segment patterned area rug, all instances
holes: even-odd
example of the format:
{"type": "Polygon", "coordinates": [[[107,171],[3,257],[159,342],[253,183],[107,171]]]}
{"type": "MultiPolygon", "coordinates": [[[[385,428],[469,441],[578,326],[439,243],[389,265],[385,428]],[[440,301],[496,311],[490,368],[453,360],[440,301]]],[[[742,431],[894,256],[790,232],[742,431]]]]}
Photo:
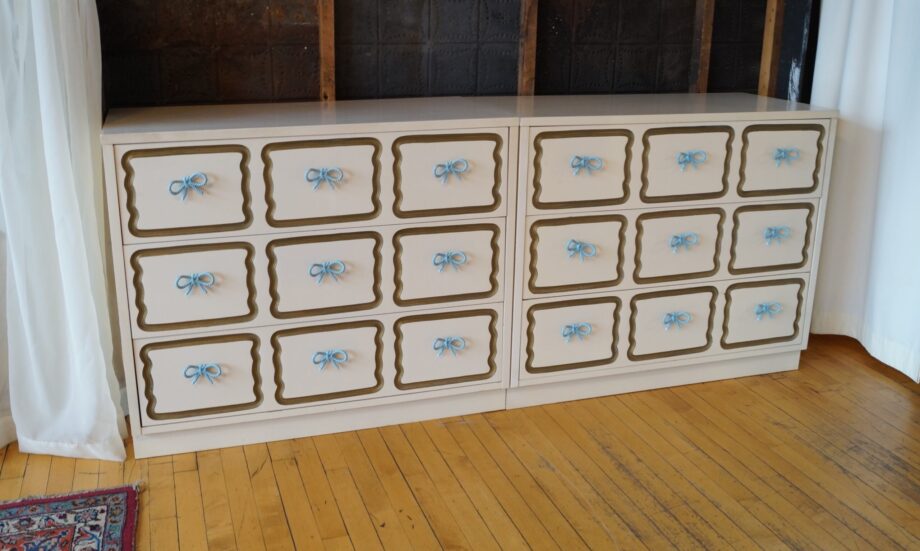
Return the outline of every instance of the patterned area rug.
{"type": "Polygon", "coordinates": [[[35,497],[0,504],[0,551],[130,551],[134,549],[134,537],[137,517],[138,489],[134,486],[121,487],[50,497],[35,497]]]}

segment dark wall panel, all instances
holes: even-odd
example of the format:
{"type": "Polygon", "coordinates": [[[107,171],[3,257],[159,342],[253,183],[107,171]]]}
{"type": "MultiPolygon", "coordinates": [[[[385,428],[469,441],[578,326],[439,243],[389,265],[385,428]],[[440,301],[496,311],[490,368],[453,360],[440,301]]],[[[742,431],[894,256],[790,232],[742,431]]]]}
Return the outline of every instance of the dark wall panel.
{"type": "Polygon", "coordinates": [[[763,39],[766,0],[717,0],[715,7],[709,81],[709,92],[757,92],[763,39]]]}

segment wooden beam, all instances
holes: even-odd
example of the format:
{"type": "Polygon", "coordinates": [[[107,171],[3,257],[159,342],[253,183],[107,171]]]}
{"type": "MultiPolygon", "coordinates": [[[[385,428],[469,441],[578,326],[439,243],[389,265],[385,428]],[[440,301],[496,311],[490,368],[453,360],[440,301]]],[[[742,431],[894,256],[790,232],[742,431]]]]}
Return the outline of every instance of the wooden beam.
{"type": "Polygon", "coordinates": [[[334,0],[317,0],[317,6],[319,18],[319,31],[320,99],[324,101],[335,101],[335,46],[334,29],[335,25],[334,16],[334,0]]]}
{"type": "Polygon", "coordinates": [[[758,95],[774,96],[776,92],[776,82],[781,49],[784,6],[784,0],[768,0],[766,9],[758,89],[758,95]]]}
{"type": "Polygon", "coordinates": [[[518,95],[533,95],[535,87],[536,52],[538,0],[521,0],[519,50],[518,75],[518,95]]]}
{"type": "Polygon", "coordinates": [[[690,71],[690,81],[689,92],[694,93],[705,93],[708,88],[708,82],[711,53],[711,47],[715,0],[697,0],[694,21],[694,33],[691,56],[690,71]]]}

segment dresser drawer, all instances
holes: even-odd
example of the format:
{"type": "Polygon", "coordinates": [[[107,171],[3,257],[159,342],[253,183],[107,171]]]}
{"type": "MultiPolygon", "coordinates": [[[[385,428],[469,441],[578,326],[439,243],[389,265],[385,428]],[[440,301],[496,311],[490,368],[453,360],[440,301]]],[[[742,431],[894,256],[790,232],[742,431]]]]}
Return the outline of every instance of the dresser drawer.
{"type": "Polygon", "coordinates": [[[495,376],[499,360],[499,317],[497,311],[490,309],[475,310],[407,316],[398,319],[394,325],[396,356],[395,360],[396,372],[395,386],[401,390],[406,390],[483,381],[495,376]]]}
{"type": "Polygon", "coordinates": [[[728,179],[734,130],[728,126],[702,126],[695,127],[657,128],[646,131],[643,137],[642,184],[640,191],[641,200],[649,203],[719,198],[728,192],[728,179]]]}
{"type": "Polygon", "coordinates": [[[533,140],[534,153],[533,168],[533,206],[539,209],[554,209],[617,205],[626,201],[629,193],[628,187],[633,138],[633,133],[627,130],[612,129],[608,130],[580,130],[539,132],[533,140]]]}
{"type": "Polygon", "coordinates": [[[394,214],[403,218],[494,212],[500,207],[503,169],[503,136],[497,133],[472,133],[464,134],[413,135],[398,138],[393,142],[395,190],[394,214]]]}
{"type": "Polygon", "coordinates": [[[151,343],[140,347],[138,368],[139,398],[142,404],[145,424],[235,412],[256,408],[263,400],[258,336],[250,334],[236,334],[151,343]]]}
{"type": "Polygon", "coordinates": [[[251,244],[239,242],[188,245],[138,250],[131,255],[137,326],[145,331],[206,327],[216,325],[242,322],[254,319],[257,313],[254,260],[255,251],[251,244]]]}
{"type": "Polygon", "coordinates": [[[600,215],[536,220],[529,227],[529,272],[528,289],[532,294],[611,287],[621,283],[623,276],[623,261],[625,245],[626,219],[620,215],[600,215]]]}
{"type": "Polygon", "coordinates": [[[359,311],[376,307],[382,301],[381,282],[381,251],[383,239],[376,231],[287,238],[270,241],[266,248],[269,262],[268,267],[272,315],[279,319],[359,311]]]}
{"type": "Polygon", "coordinates": [[[396,232],[393,238],[395,253],[395,283],[394,302],[400,306],[431,304],[452,301],[481,299],[495,296],[499,287],[499,271],[502,260],[499,246],[500,230],[494,223],[473,224],[403,229],[396,232]]]}
{"type": "Polygon", "coordinates": [[[713,340],[713,328],[717,291],[715,287],[707,287],[640,293],[631,298],[629,358],[634,361],[656,359],[686,354],[702,352],[710,348],[713,340]]]}
{"type": "Polygon", "coordinates": [[[732,274],[740,274],[804,268],[808,263],[813,231],[815,206],[809,202],[790,204],[758,205],[740,207],[735,210],[728,270],[732,274]]]}
{"type": "Polygon", "coordinates": [[[798,278],[732,284],[726,290],[725,316],[723,324],[722,347],[727,349],[792,341],[798,338],[804,300],[805,280],[798,278]]]}
{"type": "Polygon", "coordinates": [[[742,133],[740,180],[738,192],[742,197],[811,193],[818,188],[824,147],[825,128],[818,124],[749,125],[742,133]]]}
{"type": "Polygon", "coordinates": [[[640,284],[682,280],[715,275],[719,270],[719,261],[725,213],[721,208],[691,209],[646,213],[639,215],[636,221],[637,229],[634,280],[640,284]]]}
{"type": "Polygon", "coordinates": [[[618,324],[621,299],[614,297],[599,297],[586,299],[560,301],[534,304],[526,307],[526,357],[525,370],[529,373],[536,374],[591,367],[610,364],[616,359],[618,324]]]}
{"type": "Polygon", "coordinates": [[[278,331],[271,338],[276,389],[276,401],[283,405],[294,405],[344,399],[376,393],[383,388],[383,325],[377,321],[356,321],[326,325],[322,325],[278,331]]]}
{"type": "Polygon", "coordinates": [[[128,232],[137,237],[153,237],[226,231],[245,229],[252,223],[249,159],[249,149],[236,145],[208,145],[126,150],[121,157],[128,232]]]}
{"type": "Polygon", "coordinates": [[[380,157],[382,146],[378,140],[370,138],[342,138],[337,139],[285,142],[268,144],[262,150],[267,207],[267,222],[274,227],[287,227],[349,222],[372,219],[380,213],[380,157]]]}

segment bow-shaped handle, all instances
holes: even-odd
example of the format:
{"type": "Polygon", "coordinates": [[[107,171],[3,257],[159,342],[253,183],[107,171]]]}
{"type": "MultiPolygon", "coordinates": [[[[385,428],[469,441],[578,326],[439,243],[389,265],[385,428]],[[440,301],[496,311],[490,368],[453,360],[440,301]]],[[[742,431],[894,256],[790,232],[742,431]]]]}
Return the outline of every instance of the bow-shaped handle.
{"type": "Polygon", "coordinates": [[[673,326],[679,329],[692,321],[692,316],[690,313],[683,311],[678,311],[676,312],[670,312],[666,314],[663,320],[663,324],[666,330],[670,330],[673,326]]]}
{"type": "Polygon", "coordinates": [[[175,286],[179,289],[184,291],[187,297],[196,288],[200,289],[203,293],[207,294],[208,290],[215,284],[216,279],[213,273],[209,272],[197,273],[179,275],[175,282],[175,286]]]}
{"type": "Polygon", "coordinates": [[[571,342],[572,337],[577,337],[580,341],[592,333],[593,329],[591,323],[581,322],[576,322],[564,326],[560,332],[566,343],[571,342]]]}
{"type": "Polygon", "coordinates": [[[776,315],[782,312],[783,308],[781,304],[777,302],[769,302],[765,303],[761,303],[756,305],[754,312],[757,321],[761,321],[765,315],[772,319],[776,315]]]}
{"type": "Polygon", "coordinates": [[[708,155],[705,151],[699,150],[689,150],[691,151],[680,152],[677,154],[676,159],[681,171],[685,171],[688,166],[692,166],[695,170],[701,164],[708,160],[708,155]]]}
{"type": "Polygon", "coordinates": [[[793,161],[800,159],[800,150],[795,147],[791,148],[776,148],[773,158],[777,167],[781,167],[784,161],[787,165],[791,165],[793,161]]]}
{"type": "Polygon", "coordinates": [[[204,194],[204,188],[208,183],[208,179],[207,175],[201,172],[197,172],[186,176],[179,180],[174,180],[169,183],[168,188],[169,193],[175,196],[180,196],[181,200],[185,201],[190,191],[196,191],[200,196],[204,194]]]}
{"type": "Polygon", "coordinates": [[[787,239],[791,236],[792,230],[787,226],[773,226],[765,228],[764,232],[764,239],[767,246],[771,246],[774,241],[781,244],[783,240],[787,239]]]}
{"type": "Polygon", "coordinates": [[[464,338],[454,336],[438,337],[434,341],[432,347],[437,353],[437,357],[441,357],[445,351],[450,351],[453,356],[456,356],[458,352],[466,348],[466,342],[464,338]]]}
{"type": "Polygon", "coordinates": [[[570,239],[566,244],[566,250],[570,259],[577,254],[582,262],[587,257],[595,257],[597,254],[597,247],[593,244],[572,239],[570,239]]]}
{"type": "Polygon", "coordinates": [[[578,176],[583,169],[590,175],[597,170],[602,170],[605,166],[604,162],[601,158],[594,156],[586,156],[574,155],[570,161],[570,165],[573,170],[573,175],[578,176]]]}
{"type": "Polygon", "coordinates": [[[327,276],[331,277],[334,281],[338,281],[338,276],[346,272],[346,266],[342,260],[332,260],[319,263],[314,263],[310,266],[308,274],[315,279],[317,284],[322,284],[324,280],[327,276]]]}
{"type": "Polygon", "coordinates": [[[450,160],[443,163],[436,164],[433,169],[433,174],[435,177],[440,179],[442,184],[446,184],[452,174],[461,180],[461,175],[469,169],[469,162],[464,159],[457,159],[453,160],[450,160]]]}
{"type": "Polygon", "coordinates": [[[349,359],[347,351],[340,349],[331,349],[324,351],[319,351],[314,354],[312,358],[312,362],[319,371],[323,371],[330,362],[336,369],[340,369],[349,359]]]}
{"type": "Polygon", "coordinates": [[[438,272],[443,272],[448,265],[453,267],[455,270],[459,270],[459,267],[467,262],[467,257],[465,253],[461,251],[454,251],[451,250],[437,253],[432,258],[432,264],[438,268],[438,272]]]}
{"type": "Polygon", "coordinates": [[[698,234],[694,232],[684,232],[670,236],[670,247],[673,253],[677,253],[682,248],[685,250],[689,251],[691,247],[696,245],[700,242],[700,238],[698,234]]]}
{"type": "Polygon", "coordinates": [[[213,363],[209,363],[205,364],[195,364],[186,366],[183,372],[184,377],[191,380],[194,385],[200,378],[204,377],[209,383],[213,384],[215,379],[222,375],[222,369],[219,364],[213,363]]]}
{"type": "Polygon", "coordinates": [[[328,184],[331,189],[336,189],[336,184],[340,182],[344,176],[343,172],[339,167],[318,168],[320,169],[312,168],[308,169],[305,173],[305,180],[312,185],[312,190],[315,191],[324,183],[328,184]]]}

